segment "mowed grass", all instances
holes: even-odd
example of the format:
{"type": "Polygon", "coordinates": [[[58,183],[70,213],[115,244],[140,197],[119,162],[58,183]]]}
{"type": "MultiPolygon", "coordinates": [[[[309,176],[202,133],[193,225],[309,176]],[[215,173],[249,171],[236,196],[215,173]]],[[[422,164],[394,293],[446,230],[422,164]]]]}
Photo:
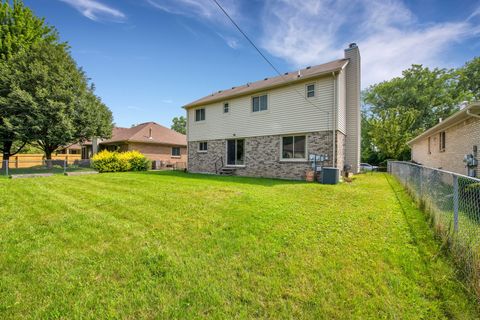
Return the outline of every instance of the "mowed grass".
{"type": "Polygon", "coordinates": [[[234,318],[307,319],[477,319],[478,310],[475,298],[456,277],[454,267],[435,239],[425,215],[416,209],[399,184],[386,174],[359,175],[353,183],[333,186],[263,179],[206,176],[171,172],[149,173],[124,173],[74,177],[59,176],[19,180],[0,179],[0,318],[99,318],[228,319],[234,318]]]}

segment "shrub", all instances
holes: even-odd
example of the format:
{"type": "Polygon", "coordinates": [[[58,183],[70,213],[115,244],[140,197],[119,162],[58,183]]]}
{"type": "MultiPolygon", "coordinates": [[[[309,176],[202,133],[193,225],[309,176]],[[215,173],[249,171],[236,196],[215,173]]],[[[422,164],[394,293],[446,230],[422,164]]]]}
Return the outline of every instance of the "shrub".
{"type": "Polygon", "coordinates": [[[148,170],[150,163],[148,159],[144,155],[137,151],[130,151],[121,153],[104,150],[98,153],[92,157],[92,164],[93,168],[100,172],[110,172],[133,171],[144,171],[148,170]]]}

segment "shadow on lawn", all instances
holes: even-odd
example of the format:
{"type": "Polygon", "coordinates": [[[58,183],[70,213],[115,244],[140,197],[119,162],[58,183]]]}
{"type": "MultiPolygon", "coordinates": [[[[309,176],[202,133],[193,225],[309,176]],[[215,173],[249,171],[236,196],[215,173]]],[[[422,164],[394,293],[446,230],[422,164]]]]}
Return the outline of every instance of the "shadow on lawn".
{"type": "Polygon", "coordinates": [[[306,182],[302,181],[285,180],[281,179],[265,178],[256,178],[236,176],[226,176],[205,174],[191,173],[187,173],[179,171],[150,171],[146,172],[137,172],[140,174],[150,175],[167,176],[194,180],[201,181],[224,182],[243,184],[247,184],[265,186],[271,186],[291,184],[306,184],[306,182]]]}

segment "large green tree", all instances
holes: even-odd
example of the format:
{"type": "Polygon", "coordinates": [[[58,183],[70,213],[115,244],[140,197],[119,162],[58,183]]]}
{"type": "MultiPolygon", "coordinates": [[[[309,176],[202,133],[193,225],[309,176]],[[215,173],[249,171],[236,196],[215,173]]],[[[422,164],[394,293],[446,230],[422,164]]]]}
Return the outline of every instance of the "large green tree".
{"type": "Polygon", "coordinates": [[[421,65],[414,65],[403,72],[402,76],[370,86],[362,94],[363,105],[362,120],[362,161],[379,162],[387,158],[400,159],[408,159],[410,153],[406,142],[416,134],[438,123],[439,119],[447,117],[457,110],[459,104],[464,101],[472,99],[472,92],[459,86],[459,71],[451,69],[430,69],[421,65]],[[386,137],[394,140],[390,142],[386,141],[386,137]]]}
{"type": "Polygon", "coordinates": [[[480,57],[476,57],[468,62],[461,68],[458,70],[459,78],[459,89],[470,93],[474,100],[480,100],[480,57]]]}
{"type": "Polygon", "coordinates": [[[186,134],[186,118],[183,116],[179,116],[181,117],[174,117],[172,120],[172,124],[171,129],[177,132],[184,134],[186,134]]]}
{"type": "Polygon", "coordinates": [[[52,153],[58,148],[73,143],[89,139],[94,136],[105,138],[111,136],[112,124],[112,115],[110,111],[94,93],[94,87],[88,85],[88,81],[83,71],[79,68],[64,45],[55,45],[44,43],[39,43],[32,46],[29,51],[19,54],[11,61],[15,68],[14,86],[20,88],[34,109],[33,115],[34,127],[33,136],[44,152],[47,159],[51,159],[52,153]]]}
{"type": "Polygon", "coordinates": [[[0,149],[3,155],[3,160],[8,160],[11,155],[19,152],[27,142],[34,139],[35,125],[32,121],[35,116],[37,106],[27,93],[15,83],[15,68],[11,63],[18,55],[28,51],[34,45],[40,43],[59,44],[58,32],[52,27],[46,24],[43,19],[36,17],[30,9],[24,6],[21,1],[14,0],[13,2],[1,0],[0,5],[0,149]],[[11,150],[16,141],[16,149],[11,150]]]}

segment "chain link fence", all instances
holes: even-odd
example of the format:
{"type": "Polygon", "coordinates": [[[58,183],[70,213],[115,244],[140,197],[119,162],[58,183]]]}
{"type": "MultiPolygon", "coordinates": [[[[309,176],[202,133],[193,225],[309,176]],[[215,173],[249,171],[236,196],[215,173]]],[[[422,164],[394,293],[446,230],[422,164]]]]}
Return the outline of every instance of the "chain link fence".
{"type": "Polygon", "coordinates": [[[468,279],[480,298],[480,179],[473,178],[446,171],[426,167],[407,162],[388,161],[388,172],[398,179],[423,209],[430,214],[435,230],[445,241],[451,250],[462,275],[468,279]]]}
{"type": "Polygon", "coordinates": [[[28,159],[17,159],[14,161],[2,160],[1,164],[0,175],[9,177],[17,175],[40,175],[63,174],[71,172],[90,171],[94,171],[91,165],[91,160],[82,160],[78,159],[74,160],[57,160],[35,159],[36,160],[28,159]]]}

